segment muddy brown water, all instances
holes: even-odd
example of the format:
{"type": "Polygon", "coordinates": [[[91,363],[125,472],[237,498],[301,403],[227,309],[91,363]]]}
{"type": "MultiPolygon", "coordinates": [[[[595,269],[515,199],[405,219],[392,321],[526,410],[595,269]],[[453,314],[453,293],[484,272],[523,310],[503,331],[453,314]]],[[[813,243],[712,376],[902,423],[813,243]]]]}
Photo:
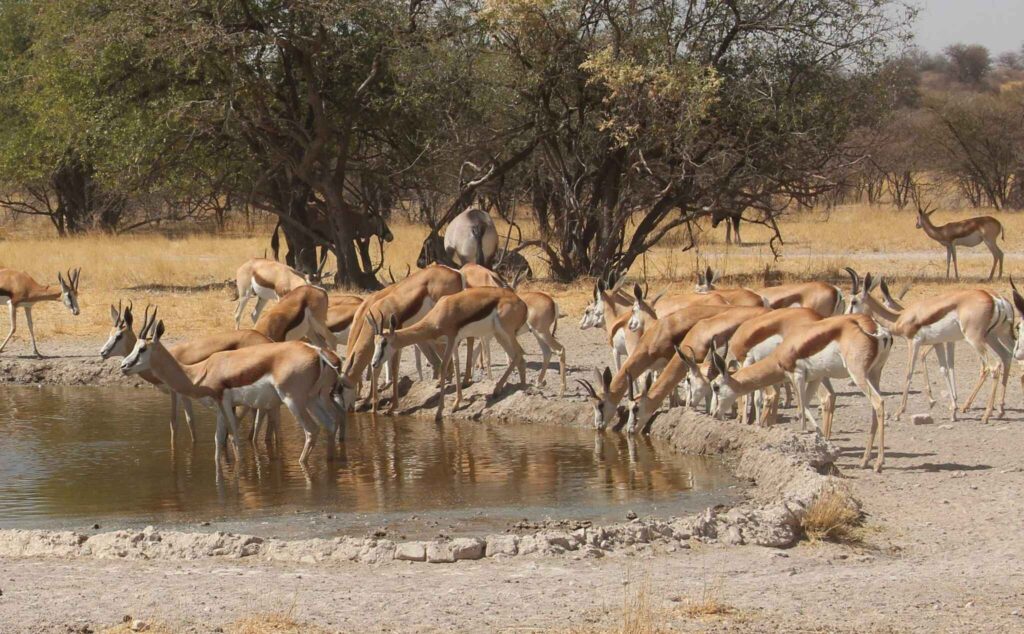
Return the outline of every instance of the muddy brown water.
{"type": "Polygon", "coordinates": [[[218,470],[213,461],[213,414],[197,403],[197,442],[193,447],[183,423],[176,447],[170,447],[168,426],[169,398],[153,390],[92,387],[40,387],[4,386],[0,388],[0,528],[65,528],[89,531],[95,523],[103,530],[155,525],[186,530],[225,530],[280,537],[331,536],[375,532],[398,538],[503,531],[523,521],[560,520],[623,521],[629,511],[666,517],[699,511],[708,506],[732,501],[742,493],[738,483],[717,460],[678,454],[654,440],[559,426],[447,421],[441,424],[421,418],[349,415],[346,437],[334,462],[328,462],[319,443],[306,470],[296,463],[302,440],[296,424],[284,414],[278,446],[243,444],[242,459],[218,470]]]}

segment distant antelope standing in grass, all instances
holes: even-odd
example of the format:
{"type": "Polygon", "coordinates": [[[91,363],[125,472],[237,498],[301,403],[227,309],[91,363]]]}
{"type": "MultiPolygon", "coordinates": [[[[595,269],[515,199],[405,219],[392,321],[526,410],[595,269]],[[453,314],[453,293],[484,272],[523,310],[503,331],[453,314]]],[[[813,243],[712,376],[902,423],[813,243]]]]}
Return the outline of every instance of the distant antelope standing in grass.
{"type": "Polygon", "coordinates": [[[44,301],[61,301],[74,316],[79,315],[78,288],[80,277],[80,269],[68,271],[66,280],[61,273],[57,275],[59,286],[45,286],[38,283],[26,273],[11,269],[0,269],[0,304],[6,303],[9,308],[11,327],[8,335],[0,346],[1,353],[16,331],[17,318],[16,312],[20,306],[24,311],[34,354],[38,357],[43,357],[37,347],[32,317],[32,309],[36,303],[44,301]]]}
{"type": "Polygon", "coordinates": [[[935,212],[918,203],[916,227],[923,230],[931,238],[946,248],[947,262],[946,278],[949,278],[951,261],[956,278],[959,281],[956,246],[974,247],[984,242],[994,258],[988,279],[992,280],[998,263],[999,277],[1003,276],[1004,253],[997,244],[997,239],[1001,237],[1005,239],[1005,230],[998,220],[990,216],[980,216],[941,225],[932,224],[931,215],[935,212]]]}

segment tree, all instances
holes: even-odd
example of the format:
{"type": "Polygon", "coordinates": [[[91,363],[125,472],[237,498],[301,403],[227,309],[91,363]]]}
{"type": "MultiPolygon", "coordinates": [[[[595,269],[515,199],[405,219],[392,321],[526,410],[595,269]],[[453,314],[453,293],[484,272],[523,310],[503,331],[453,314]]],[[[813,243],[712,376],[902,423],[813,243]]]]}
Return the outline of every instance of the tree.
{"type": "Polygon", "coordinates": [[[975,44],[969,45],[959,43],[947,47],[944,51],[950,63],[953,76],[960,82],[971,85],[979,85],[985,78],[991,68],[992,63],[988,49],[984,46],[975,44]]]}
{"type": "Polygon", "coordinates": [[[511,61],[512,81],[528,120],[535,121],[541,138],[528,175],[535,215],[544,238],[542,244],[556,279],[627,266],[675,227],[686,226],[717,208],[754,210],[768,225],[790,201],[808,200],[832,187],[829,173],[855,157],[845,156],[844,139],[855,126],[868,124],[890,101],[891,85],[882,65],[905,26],[885,3],[852,1],[837,3],[814,0],[694,2],[682,6],[668,0],[640,4],[620,0],[491,0],[486,15],[498,44],[511,61]]]}

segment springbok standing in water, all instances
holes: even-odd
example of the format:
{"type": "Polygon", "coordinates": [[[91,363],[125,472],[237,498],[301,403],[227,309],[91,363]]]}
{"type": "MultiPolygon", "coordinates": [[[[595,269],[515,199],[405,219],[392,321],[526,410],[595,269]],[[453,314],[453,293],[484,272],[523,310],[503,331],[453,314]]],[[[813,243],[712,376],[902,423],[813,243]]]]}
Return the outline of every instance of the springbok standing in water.
{"type": "Polygon", "coordinates": [[[121,369],[124,374],[137,374],[150,371],[173,391],[215,407],[218,414],[215,459],[219,466],[221,451],[226,444],[227,428],[231,429],[237,459],[240,454],[235,405],[261,410],[276,410],[283,402],[305,432],[305,442],[299,461],[305,465],[318,435],[318,424],[328,431],[327,457],[333,459],[335,446],[334,433],[337,425],[343,424],[346,405],[343,398],[345,383],[339,374],[340,360],[332,351],[297,341],[265,344],[213,354],[205,360],[191,365],[183,364],[160,343],[165,329],[163,321],[155,323],[155,310],[152,317],[147,314],[135,345],[122,362],[121,369]]]}
{"type": "Polygon", "coordinates": [[[956,250],[956,246],[974,247],[984,242],[994,258],[988,279],[992,280],[998,263],[999,277],[1003,276],[1004,253],[997,244],[997,238],[1001,237],[1005,240],[1005,230],[998,220],[990,216],[980,216],[941,225],[932,224],[931,215],[935,212],[919,204],[916,227],[923,230],[931,238],[946,248],[947,262],[946,278],[949,278],[951,261],[956,278],[959,281],[956,250]]]}
{"type": "Polygon", "coordinates": [[[59,272],[57,276],[59,287],[41,285],[26,273],[11,269],[0,269],[0,304],[8,304],[11,323],[10,332],[0,346],[1,353],[16,331],[16,308],[21,307],[24,311],[34,354],[38,357],[43,357],[37,347],[32,318],[32,308],[36,302],[60,300],[76,317],[80,311],[78,301],[78,288],[80,277],[80,269],[70,270],[67,274],[67,279],[59,272]]]}

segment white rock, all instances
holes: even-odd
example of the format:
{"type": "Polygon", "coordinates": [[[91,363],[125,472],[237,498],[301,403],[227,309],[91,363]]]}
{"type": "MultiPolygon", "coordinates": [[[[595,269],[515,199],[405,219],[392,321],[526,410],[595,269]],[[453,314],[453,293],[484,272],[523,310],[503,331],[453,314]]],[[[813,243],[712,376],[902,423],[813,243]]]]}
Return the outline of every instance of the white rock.
{"type": "Polygon", "coordinates": [[[405,542],[397,544],[394,557],[396,560],[411,561],[416,561],[421,562],[426,560],[426,545],[422,542],[405,542]]]}
{"type": "Polygon", "coordinates": [[[487,536],[485,553],[487,557],[494,557],[499,555],[514,556],[518,553],[518,546],[519,538],[514,535],[505,535],[493,534],[487,536]]]}
{"type": "Polygon", "coordinates": [[[460,538],[454,539],[451,543],[452,552],[455,560],[474,560],[482,558],[484,555],[485,542],[479,538],[473,537],[471,538],[460,538]]]}
{"type": "Polygon", "coordinates": [[[452,550],[451,543],[447,542],[435,542],[427,543],[426,552],[426,560],[430,563],[453,563],[455,560],[454,554],[452,550]]]}

